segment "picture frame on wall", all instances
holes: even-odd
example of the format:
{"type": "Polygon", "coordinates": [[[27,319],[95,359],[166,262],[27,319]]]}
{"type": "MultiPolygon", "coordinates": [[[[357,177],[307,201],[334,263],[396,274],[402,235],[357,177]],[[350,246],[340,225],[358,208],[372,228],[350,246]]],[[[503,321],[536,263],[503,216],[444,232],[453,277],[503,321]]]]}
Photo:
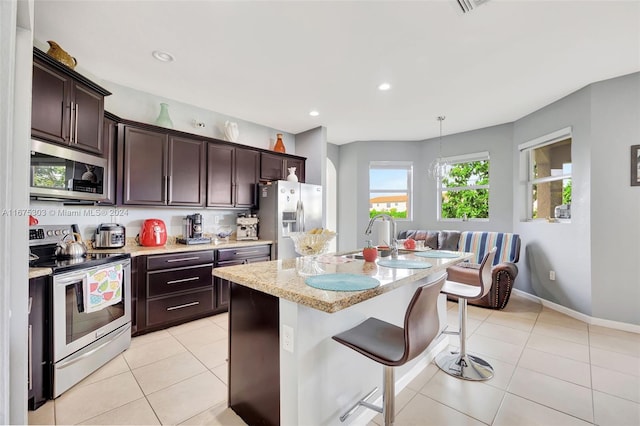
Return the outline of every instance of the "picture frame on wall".
{"type": "Polygon", "coordinates": [[[640,145],[632,145],[631,148],[631,183],[630,181],[631,186],[640,186],[640,145]]]}

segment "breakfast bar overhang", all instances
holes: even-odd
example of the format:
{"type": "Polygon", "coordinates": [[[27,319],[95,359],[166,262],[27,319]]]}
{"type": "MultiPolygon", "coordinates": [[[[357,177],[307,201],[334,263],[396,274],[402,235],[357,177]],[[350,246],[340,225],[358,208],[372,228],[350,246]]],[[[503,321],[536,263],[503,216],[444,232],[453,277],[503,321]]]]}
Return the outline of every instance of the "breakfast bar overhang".
{"type": "MultiPolygon", "coordinates": [[[[300,258],[215,268],[212,274],[230,282],[228,405],[249,425],[334,425],[365,421],[373,418],[374,411],[361,409],[341,424],[339,416],[375,387],[381,389],[382,370],[378,364],[359,355],[332,340],[331,336],[350,328],[372,316],[402,327],[406,308],[417,287],[443,274],[447,267],[471,258],[471,253],[458,253],[455,258],[418,258],[414,252],[406,252],[399,255],[399,260],[429,262],[429,268],[412,269],[379,266],[377,262],[366,262],[337,255],[324,255],[317,259],[300,258]],[[372,277],[381,282],[377,288],[360,291],[327,291],[308,286],[299,271],[309,271],[308,262],[315,262],[315,270],[322,274],[349,274],[372,277]]],[[[447,345],[447,338],[440,334],[421,356],[396,370],[396,392],[403,388],[447,345]]],[[[446,298],[442,293],[437,301],[441,331],[446,325],[446,298]]]]}

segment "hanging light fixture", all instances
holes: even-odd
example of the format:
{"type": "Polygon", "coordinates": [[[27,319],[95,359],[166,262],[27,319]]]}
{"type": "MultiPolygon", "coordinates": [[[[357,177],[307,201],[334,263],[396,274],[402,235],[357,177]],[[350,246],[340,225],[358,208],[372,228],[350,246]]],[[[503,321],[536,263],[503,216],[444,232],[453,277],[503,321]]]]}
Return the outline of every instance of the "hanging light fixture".
{"type": "Polygon", "coordinates": [[[431,162],[428,168],[428,174],[430,178],[437,181],[441,179],[445,174],[448,168],[448,164],[445,159],[442,158],[442,123],[446,117],[444,116],[438,116],[437,119],[439,122],[440,129],[439,144],[438,157],[431,162]]]}

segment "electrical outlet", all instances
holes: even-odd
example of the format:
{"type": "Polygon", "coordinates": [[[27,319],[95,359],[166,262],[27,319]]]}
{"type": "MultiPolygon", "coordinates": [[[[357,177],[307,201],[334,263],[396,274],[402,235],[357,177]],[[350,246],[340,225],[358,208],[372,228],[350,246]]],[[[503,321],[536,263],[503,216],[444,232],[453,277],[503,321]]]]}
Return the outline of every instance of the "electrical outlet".
{"type": "Polygon", "coordinates": [[[282,346],[283,350],[293,353],[294,351],[294,331],[292,327],[283,324],[282,329],[282,346]]]}
{"type": "Polygon", "coordinates": [[[551,270],[549,272],[549,280],[554,281],[556,280],[556,276],[555,271],[551,270]]]}
{"type": "Polygon", "coordinates": [[[220,223],[221,219],[222,216],[218,215],[217,214],[214,218],[214,222],[217,226],[220,223]]]}

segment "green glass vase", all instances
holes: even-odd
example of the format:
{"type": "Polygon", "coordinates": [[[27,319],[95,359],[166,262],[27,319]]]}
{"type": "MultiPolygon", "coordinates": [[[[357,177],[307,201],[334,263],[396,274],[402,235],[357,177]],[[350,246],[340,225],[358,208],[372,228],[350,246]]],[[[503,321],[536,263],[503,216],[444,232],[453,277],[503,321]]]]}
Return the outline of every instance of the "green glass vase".
{"type": "Polygon", "coordinates": [[[155,124],[162,127],[169,128],[173,129],[173,123],[169,115],[168,109],[169,105],[165,103],[160,104],[161,108],[160,113],[158,117],[155,122],[155,124]]]}

